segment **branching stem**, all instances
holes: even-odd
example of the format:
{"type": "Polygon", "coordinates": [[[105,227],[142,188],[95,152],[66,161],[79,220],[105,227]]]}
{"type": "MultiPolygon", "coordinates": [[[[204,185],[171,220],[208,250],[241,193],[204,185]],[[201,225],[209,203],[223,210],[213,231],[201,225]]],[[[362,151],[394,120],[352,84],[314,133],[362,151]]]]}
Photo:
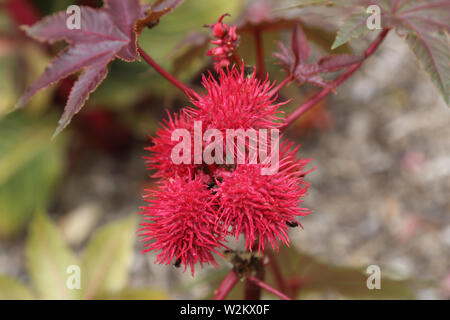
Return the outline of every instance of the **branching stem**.
{"type": "Polygon", "coordinates": [[[171,83],[182,91],[189,96],[196,96],[196,92],[189,88],[164,69],[155,61],[139,46],[138,47],[138,51],[141,56],[146,62],[171,83]]]}
{"type": "Polygon", "coordinates": [[[287,85],[292,82],[292,77],[289,75],[273,88],[271,90],[268,94],[270,96],[274,95],[275,94],[280,90],[287,85]]]}
{"type": "Polygon", "coordinates": [[[261,288],[275,295],[284,300],[293,300],[287,296],[279,291],[272,287],[255,277],[251,276],[250,275],[247,279],[247,280],[252,282],[261,288]]]}
{"type": "Polygon", "coordinates": [[[267,256],[269,260],[269,266],[273,274],[278,287],[281,292],[286,294],[288,293],[287,288],[287,286],[282,275],[278,264],[274,255],[272,251],[267,251],[267,256]]]}
{"type": "Polygon", "coordinates": [[[262,32],[260,29],[256,28],[253,32],[253,33],[255,40],[256,53],[257,67],[257,74],[260,79],[264,79],[264,50],[262,32]]]}
{"type": "Polygon", "coordinates": [[[214,300],[224,300],[233,287],[236,285],[239,280],[239,279],[234,270],[231,270],[224,279],[217,290],[215,291],[214,300]]]}
{"type": "Polygon", "coordinates": [[[375,41],[369,46],[364,55],[364,59],[360,62],[355,64],[350,67],[339,77],[334,81],[332,86],[325,88],[320,92],[307,101],[296,110],[287,117],[281,129],[284,130],[288,127],[294,122],[302,115],[313,107],[332,92],[340,85],[353,75],[363,64],[377,49],[391,29],[387,28],[382,30],[375,41]]]}

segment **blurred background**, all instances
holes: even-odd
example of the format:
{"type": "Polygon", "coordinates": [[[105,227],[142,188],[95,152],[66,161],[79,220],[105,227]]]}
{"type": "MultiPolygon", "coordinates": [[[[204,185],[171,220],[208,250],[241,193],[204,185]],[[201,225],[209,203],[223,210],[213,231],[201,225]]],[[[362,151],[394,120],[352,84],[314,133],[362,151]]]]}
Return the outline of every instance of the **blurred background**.
{"type": "MultiPolygon", "coordinates": [[[[19,112],[10,112],[25,88],[42,73],[46,65],[64,45],[46,46],[28,38],[18,29],[21,24],[32,24],[47,15],[67,8],[71,3],[101,7],[101,1],[38,0],[0,0],[0,299],[51,299],[94,298],[147,299],[209,298],[230,267],[222,259],[218,269],[207,265],[193,277],[171,266],[154,265],[154,254],[141,255],[142,245],[136,235],[143,190],[152,186],[143,158],[145,149],[167,110],[174,111],[189,104],[185,97],[145,63],[113,62],[109,68],[110,74],[65,131],[51,140],[76,75],[70,77],[37,95],[25,109],[19,112]],[[67,265],[81,265],[82,290],[67,290],[67,265]]],[[[305,230],[291,230],[292,247],[279,253],[284,276],[296,284],[295,297],[302,299],[369,298],[444,299],[450,296],[450,111],[428,77],[420,68],[405,43],[393,32],[372,58],[333,95],[309,112],[289,129],[287,136],[302,145],[300,156],[313,159],[309,166],[318,168],[307,176],[312,188],[304,204],[314,212],[301,220],[305,230]],[[365,269],[372,264],[380,266],[383,277],[381,290],[367,290],[365,269]]],[[[214,23],[222,13],[230,13],[227,23],[237,23],[241,34],[240,54],[250,66],[254,63],[254,41],[247,31],[259,13],[268,30],[264,35],[265,63],[272,80],[283,80],[283,73],[271,55],[276,49],[276,39],[287,43],[296,19],[300,19],[316,58],[328,54],[341,17],[331,15],[321,25],[303,10],[273,11],[266,9],[290,4],[284,1],[186,0],[178,9],[163,18],[157,27],[143,32],[139,43],[157,62],[199,91],[201,74],[212,67],[212,60],[205,55],[210,34],[202,25],[214,23]]],[[[281,100],[293,100],[283,110],[290,112],[316,92],[317,88],[292,84],[281,92],[281,100]]],[[[363,52],[371,37],[341,47],[340,52],[363,52]]],[[[242,289],[239,285],[231,294],[236,299],[242,289]]]]}

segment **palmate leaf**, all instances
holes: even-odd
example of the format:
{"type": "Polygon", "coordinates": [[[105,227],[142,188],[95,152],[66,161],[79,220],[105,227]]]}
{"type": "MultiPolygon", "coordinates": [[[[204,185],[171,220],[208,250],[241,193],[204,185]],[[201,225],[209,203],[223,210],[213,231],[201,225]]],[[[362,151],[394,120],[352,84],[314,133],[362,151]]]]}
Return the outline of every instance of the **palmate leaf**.
{"type": "Polygon", "coordinates": [[[127,283],[129,267],[132,261],[134,233],[136,226],[136,220],[134,216],[123,220],[111,223],[103,227],[94,234],[83,254],[82,267],[84,274],[82,278],[82,295],[83,299],[90,299],[105,295],[112,295],[117,294],[124,288],[127,283]]]}
{"type": "Polygon", "coordinates": [[[361,7],[357,12],[353,13],[346,18],[343,22],[338,32],[335,40],[332,46],[332,49],[335,49],[346,43],[351,40],[368,34],[372,31],[367,27],[366,21],[370,15],[361,7]]]}
{"type": "Polygon", "coordinates": [[[376,4],[380,6],[382,18],[381,20],[384,28],[395,28],[400,36],[404,38],[423,68],[429,75],[431,79],[442,95],[447,104],[450,105],[449,93],[450,89],[450,47],[449,43],[450,21],[450,0],[389,0],[371,1],[367,0],[327,1],[299,1],[297,6],[316,5],[328,5],[354,7],[358,10],[351,14],[344,20],[332,48],[336,48],[351,40],[369,33],[366,23],[368,15],[364,9],[371,4],[376,4]]]}
{"type": "Polygon", "coordinates": [[[372,31],[367,26],[367,20],[371,14],[367,13],[367,8],[371,5],[378,5],[383,13],[390,12],[392,11],[393,1],[389,0],[312,0],[310,1],[301,1],[291,7],[306,7],[314,5],[317,6],[326,6],[341,10],[336,13],[345,17],[343,20],[331,49],[333,50],[345,44],[351,40],[366,35],[372,31]]]}
{"type": "Polygon", "coordinates": [[[449,61],[450,43],[449,45],[448,33],[444,33],[440,36],[431,36],[426,34],[416,33],[409,33],[405,38],[409,46],[416,56],[424,70],[429,74],[435,86],[439,89],[448,105],[449,105],[450,68],[449,61]]]}
{"type": "Polygon", "coordinates": [[[430,76],[434,84],[439,90],[447,104],[450,105],[449,90],[450,92],[450,46],[449,42],[450,22],[450,0],[443,0],[411,1],[406,0],[400,1],[399,8],[394,17],[395,26],[401,36],[403,36],[423,68],[430,76]]]}
{"type": "Polygon", "coordinates": [[[65,110],[55,134],[56,135],[68,125],[75,114],[79,112],[90,95],[101,83],[107,77],[107,65],[116,58],[130,62],[138,60],[139,56],[137,52],[137,38],[135,30],[136,23],[144,14],[139,0],[106,0],[103,8],[97,9],[81,6],[81,29],[68,30],[66,23],[68,15],[64,12],[57,13],[44,19],[30,27],[24,27],[25,32],[31,37],[43,42],[53,43],[58,41],[65,40],[71,45],[58,55],[48,66],[41,77],[34,82],[17,103],[16,108],[21,108],[39,91],[83,68],[84,71],[75,84],[70,94],[65,110]]]}
{"type": "Polygon", "coordinates": [[[67,286],[67,268],[72,265],[78,265],[77,259],[65,243],[60,232],[45,213],[38,212],[35,216],[31,224],[26,246],[25,256],[26,256],[28,272],[33,282],[34,287],[40,299],[51,300],[56,299],[69,300],[78,298],[79,294],[78,290],[70,290],[67,286]]]}

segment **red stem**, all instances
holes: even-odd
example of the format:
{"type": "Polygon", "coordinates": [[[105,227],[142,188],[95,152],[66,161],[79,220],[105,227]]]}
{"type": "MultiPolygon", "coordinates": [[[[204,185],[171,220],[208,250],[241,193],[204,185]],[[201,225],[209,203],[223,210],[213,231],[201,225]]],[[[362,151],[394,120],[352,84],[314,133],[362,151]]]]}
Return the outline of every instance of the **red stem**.
{"type": "MultiPolygon", "coordinates": [[[[247,278],[244,283],[244,300],[261,300],[261,287],[251,281],[247,278]]],[[[263,263],[263,259],[257,259],[253,265],[255,278],[260,280],[264,280],[265,272],[264,264],[263,263]]],[[[253,244],[252,248],[253,252],[257,250],[259,243],[259,239],[253,244]]]]}
{"type": "Polygon", "coordinates": [[[277,283],[277,285],[280,291],[284,293],[288,293],[287,288],[286,282],[284,280],[275,257],[271,251],[267,251],[267,256],[269,260],[269,265],[277,283]]]}
{"type": "Polygon", "coordinates": [[[292,299],[288,297],[274,288],[273,288],[267,284],[255,277],[251,276],[250,276],[246,279],[248,280],[259,286],[260,288],[264,289],[269,292],[275,295],[284,300],[292,300],[292,299]]]}
{"type": "Polygon", "coordinates": [[[256,50],[257,68],[257,74],[260,79],[264,79],[264,51],[262,33],[260,29],[256,28],[253,33],[254,34],[256,50]]]}
{"type": "Polygon", "coordinates": [[[242,59],[237,52],[233,52],[232,57],[231,57],[235,65],[240,69],[244,64],[242,59]]]}
{"type": "Polygon", "coordinates": [[[261,298],[261,287],[249,279],[247,278],[244,283],[245,287],[244,294],[244,299],[247,300],[260,300],[261,298]]]}
{"type": "Polygon", "coordinates": [[[174,85],[182,91],[189,96],[196,96],[196,93],[178,80],[164,69],[157,63],[139,46],[138,47],[138,51],[142,58],[152,67],[159,73],[174,85]]]}
{"type": "Polygon", "coordinates": [[[369,46],[364,55],[364,59],[360,62],[352,66],[345,72],[339,77],[334,81],[332,86],[325,88],[302,105],[300,107],[287,117],[282,127],[283,130],[290,126],[293,122],[327,96],[336,88],[344,82],[350,77],[363,65],[364,61],[372,55],[383,41],[390,30],[391,29],[387,28],[382,31],[374,42],[369,46]]]}
{"type": "Polygon", "coordinates": [[[394,13],[396,13],[398,10],[400,2],[400,0],[396,0],[394,5],[393,12],[394,13]]]}
{"type": "Polygon", "coordinates": [[[239,279],[235,273],[234,270],[231,270],[224,279],[215,293],[214,300],[224,300],[233,287],[236,285],[239,280],[239,279]]]}

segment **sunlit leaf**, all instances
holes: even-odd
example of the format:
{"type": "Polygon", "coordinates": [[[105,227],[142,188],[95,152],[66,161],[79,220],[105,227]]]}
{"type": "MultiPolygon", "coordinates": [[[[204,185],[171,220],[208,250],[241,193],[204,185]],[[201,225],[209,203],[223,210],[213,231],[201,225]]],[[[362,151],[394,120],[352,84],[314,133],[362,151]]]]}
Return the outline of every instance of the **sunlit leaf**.
{"type": "Polygon", "coordinates": [[[25,250],[28,271],[39,299],[74,299],[78,298],[79,290],[71,290],[67,285],[67,281],[70,275],[67,272],[69,266],[78,265],[77,259],[66,245],[63,240],[61,233],[51,221],[46,214],[42,212],[37,212],[31,224],[25,250]]]}
{"type": "Polygon", "coordinates": [[[335,49],[353,39],[359,38],[360,37],[366,35],[372,31],[367,27],[367,20],[370,15],[363,9],[358,12],[352,14],[344,20],[342,25],[339,30],[336,37],[335,41],[332,46],[332,49],[335,49]]]}
{"type": "Polygon", "coordinates": [[[34,299],[34,296],[30,289],[23,284],[9,277],[0,274],[0,300],[30,300],[34,299]]]}
{"type": "Polygon", "coordinates": [[[46,207],[55,185],[62,171],[63,162],[64,138],[52,144],[50,138],[54,128],[53,122],[56,118],[42,117],[37,120],[15,113],[0,120],[0,169],[0,237],[6,237],[15,235],[21,231],[31,216],[37,209],[46,207]]]}
{"type": "Polygon", "coordinates": [[[125,287],[128,277],[128,269],[132,261],[133,245],[135,239],[136,217],[132,217],[120,221],[111,223],[103,227],[94,234],[83,254],[82,265],[81,269],[83,274],[82,281],[83,299],[92,299],[101,295],[107,295],[119,293],[125,287]]]}

